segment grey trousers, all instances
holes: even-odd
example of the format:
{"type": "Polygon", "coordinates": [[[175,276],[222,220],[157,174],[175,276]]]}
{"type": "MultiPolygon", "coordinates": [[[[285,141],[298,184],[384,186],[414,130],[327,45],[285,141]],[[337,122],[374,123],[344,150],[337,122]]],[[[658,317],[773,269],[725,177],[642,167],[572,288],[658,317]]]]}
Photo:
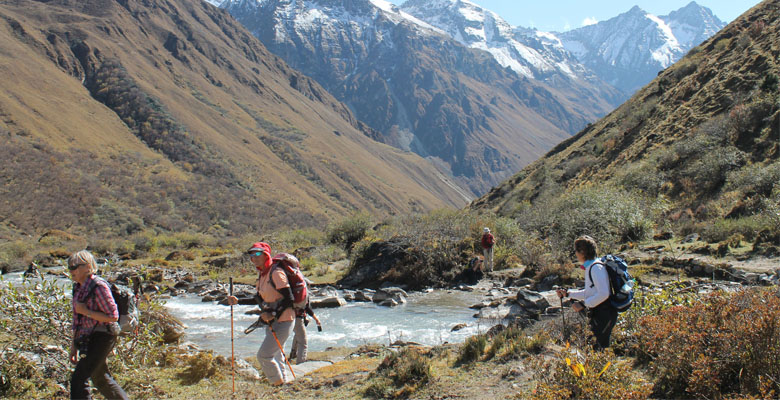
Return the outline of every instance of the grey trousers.
{"type": "Polygon", "coordinates": [[[306,362],[307,358],[308,341],[306,328],[303,317],[296,317],[294,328],[294,337],[292,343],[291,358],[295,358],[296,364],[300,364],[306,362]]]}
{"type": "Polygon", "coordinates": [[[275,322],[271,325],[276,333],[279,343],[277,344],[272,332],[271,327],[266,327],[266,335],[257,353],[257,358],[268,381],[273,384],[281,380],[287,382],[286,364],[285,364],[282,351],[280,347],[284,348],[284,344],[291,332],[293,327],[293,321],[286,322],[275,322]]]}
{"type": "Polygon", "coordinates": [[[484,264],[484,269],[489,272],[493,272],[493,247],[489,247],[491,248],[483,248],[484,264]]]}

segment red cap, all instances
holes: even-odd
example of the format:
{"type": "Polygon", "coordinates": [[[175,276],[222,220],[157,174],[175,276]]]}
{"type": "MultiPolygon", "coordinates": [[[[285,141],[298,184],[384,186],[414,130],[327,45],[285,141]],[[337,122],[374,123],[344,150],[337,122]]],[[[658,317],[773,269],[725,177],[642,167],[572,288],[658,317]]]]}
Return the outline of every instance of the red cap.
{"type": "Polygon", "coordinates": [[[261,252],[266,254],[266,261],[264,267],[266,270],[270,266],[272,262],[271,249],[270,245],[264,242],[255,242],[246,252],[249,253],[261,252]]]}

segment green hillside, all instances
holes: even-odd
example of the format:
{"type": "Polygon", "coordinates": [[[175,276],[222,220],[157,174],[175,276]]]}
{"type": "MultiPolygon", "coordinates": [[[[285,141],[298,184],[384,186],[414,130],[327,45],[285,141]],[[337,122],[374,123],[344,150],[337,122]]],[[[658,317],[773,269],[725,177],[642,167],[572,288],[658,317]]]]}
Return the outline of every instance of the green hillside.
{"type": "Polygon", "coordinates": [[[470,208],[493,211],[500,215],[514,217],[562,240],[586,232],[596,232],[605,240],[616,242],[637,240],[666,232],[682,235],[699,232],[709,242],[719,242],[729,238],[760,243],[766,241],[779,243],[780,219],[777,214],[780,195],[780,102],[778,87],[780,72],[780,3],[766,0],[743,15],[709,40],[692,50],[679,62],[659,73],[658,77],[612,113],[557,146],[543,157],[471,204],[470,208]]]}

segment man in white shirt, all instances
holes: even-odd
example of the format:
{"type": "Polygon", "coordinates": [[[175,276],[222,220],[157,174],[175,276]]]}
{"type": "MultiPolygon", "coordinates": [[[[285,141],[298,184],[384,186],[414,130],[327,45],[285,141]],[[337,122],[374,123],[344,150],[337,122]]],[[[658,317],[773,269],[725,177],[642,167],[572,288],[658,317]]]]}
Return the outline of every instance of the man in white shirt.
{"type": "Polygon", "coordinates": [[[609,303],[610,289],[609,276],[605,266],[597,259],[597,246],[595,240],[589,236],[583,236],[574,241],[576,258],[585,266],[585,289],[575,290],[558,289],[557,293],[560,298],[567,297],[582,301],[572,303],[572,307],[577,313],[587,307],[590,328],[595,338],[594,348],[601,349],[609,347],[611,332],[617,321],[617,309],[609,303]]]}

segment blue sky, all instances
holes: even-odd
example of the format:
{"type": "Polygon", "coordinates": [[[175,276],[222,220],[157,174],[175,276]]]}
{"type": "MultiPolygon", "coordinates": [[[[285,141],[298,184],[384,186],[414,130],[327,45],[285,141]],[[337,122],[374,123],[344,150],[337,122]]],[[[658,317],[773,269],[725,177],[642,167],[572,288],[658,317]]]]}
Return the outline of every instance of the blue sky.
{"type": "MultiPolygon", "coordinates": [[[[470,0],[470,1],[498,14],[512,25],[527,27],[532,27],[545,31],[563,31],[580,27],[584,24],[608,19],[625,12],[635,5],[655,15],[665,15],[688,4],[691,0],[547,0],[470,0]]],[[[726,22],[730,22],[761,1],[755,0],[695,0],[698,4],[711,9],[718,18],[726,22]]],[[[402,4],[404,0],[389,0],[395,4],[402,4]]]]}

